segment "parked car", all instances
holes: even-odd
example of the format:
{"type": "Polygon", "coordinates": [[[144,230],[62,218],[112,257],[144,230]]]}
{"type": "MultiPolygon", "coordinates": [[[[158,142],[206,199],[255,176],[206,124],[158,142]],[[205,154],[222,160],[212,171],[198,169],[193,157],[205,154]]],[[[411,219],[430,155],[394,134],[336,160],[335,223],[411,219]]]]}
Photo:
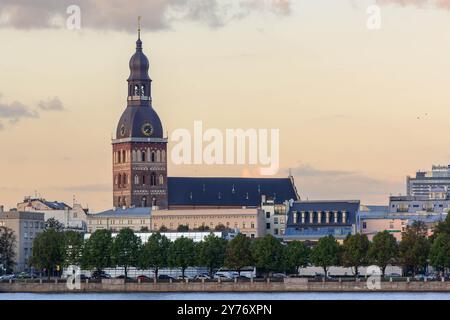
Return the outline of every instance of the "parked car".
{"type": "Polygon", "coordinates": [[[229,279],[227,280],[233,279],[239,276],[238,272],[230,271],[219,271],[214,274],[214,279],[229,279]]]}
{"type": "Polygon", "coordinates": [[[111,278],[111,275],[110,275],[103,271],[99,272],[95,271],[92,274],[92,279],[107,279],[111,278]]]}
{"type": "Polygon", "coordinates": [[[283,273],[275,273],[271,275],[273,276],[271,277],[276,278],[287,278],[287,275],[283,273]]]}
{"type": "Polygon", "coordinates": [[[385,277],[389,278],[393,277],[391,278],[396,278],[401,277],[401,275],[397,273],[392,273],[388,274],[385,274],[385,277]]]}
{"type": "Polygon", "coordinates": [[[142,281],[140,282],[149,281],[153,279],[145,275],[140,275],[136,277],[136,279],[142,281]]]}
{"type": "Polygon", "coordinates": [[[22,272],[17,274],[16,273],[16,278],[19,279],[30,279],[31,277],[32,276],[28,273],[26,272],[22,272]]]}
{"type": "Polygon", "coordinates": [[[169,275],[164,274],[160,274],[159,276],[158,274],[158,279],[161,280],[174,280],[174,277],[173,277],[169,275]]]}
{"type": "Polygon", "coordinates": [[[6,275],[0,276],[0,280],[5,280],[3,281],[14,279],[17,277],[13,274],[10,274],[6,275]]]}
{"type": "Polygon", "coordinates": [[[205,280],[209,280],[212,278],[208,275],[210,274],[199,274],[201,275],[197,275],[196,274],[195,279],[202,280],[202,279],[205,280]]]}
{"type": "Polygon", "coordinates": [[[129,277],[125,277],[125,275],[118,275],[120,276],[116,276],[115,279],[125,279],[127,281],[132,281],[133,279],[129,277]]]}

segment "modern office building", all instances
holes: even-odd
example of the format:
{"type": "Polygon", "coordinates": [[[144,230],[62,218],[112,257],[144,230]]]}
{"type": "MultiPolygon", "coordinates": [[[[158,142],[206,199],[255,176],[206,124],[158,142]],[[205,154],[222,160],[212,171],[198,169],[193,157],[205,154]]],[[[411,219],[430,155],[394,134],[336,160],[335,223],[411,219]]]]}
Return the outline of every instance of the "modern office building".
{"type": "Polygon", "coordinates": [[[14,271],[18,272],[26,270],[28,267],[28,260],[32,254],[33,242],[37,235],[44,230],[45,226],[44,213],[36,213],[16,211],[0,211],[0,226],[10,228],[14,233],[16,238],[15,255],[16,266],[14,271]]]}
{"type": "Polygon", "coordinates": [[[444,166],[437,165],[433,165],[431,171],[425,171],[427,172],[420,171],[416,172],[416,176],[414,177],[407,176],[406,180],[407,190],[407,195],[412,196],[417,196],[434,197],[440,194],[444,193],[450,198],[450,165],[444,166]]]}
{"type": "Polygon", "coordinates": [[[264,212],[265,218],[265,224],[266,234],[270,234],[276,237],[280,237],[284,236],[286,229],[286,225],[289,207],[290,206],[289,201],[285,201],[285,203],[281,204],[275,203],[274,199],[268,198],[265,196],[263,196],[262,201],[261,208],[264,212]]]}
{"type": "Polygon", "coordinates": [[[291,203],[289,210],[285,234],[282,239],[288,240],[305,240],[316,241],[322,237],[332,235],[339,240],[343,240],[349,234],[355,234],[357,227],[357,220],[360,204],[359,200],[350,200],[348,201],[299,201],[291,203]]]}

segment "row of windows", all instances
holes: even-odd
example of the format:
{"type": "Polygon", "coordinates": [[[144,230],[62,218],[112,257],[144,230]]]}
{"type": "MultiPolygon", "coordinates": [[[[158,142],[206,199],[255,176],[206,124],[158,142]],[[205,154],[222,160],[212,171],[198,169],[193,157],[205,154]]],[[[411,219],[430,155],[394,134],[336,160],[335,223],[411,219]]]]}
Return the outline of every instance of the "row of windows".
{"type": "MultiPolygon", "coordinates": [[[[210,225],[209,225],[211,229],[215,228],[215,226],[224,225],[228,228],[231,228],[231,225],[229,221],[224,224],[220,222],[219,221],[216,225],[214,222],[210,222],[210,225]]],[[[205,222],[200,224],[194,223],[193,228],[197,228],[201,226],[206,226],[205,222]]],[[[243,230],[244,229],[248,227],[249,225],[243,221],[242,226],[243,230]]],[[[239,224],[238,222],[234,222],[233,227],[235,228],[239,228],[239,224]]],[[[156,223],[154,223],[154,230],[158,230],[159,225],[156,223]]],[[[178,222],[177,227],[181,225],[185,225],[189,227],[190,225],[189,223],[185,224],[179,223],[178,222]]],[[[250,223],[250,228],[255,228],[255,224],[253,222],[251,223],[250,223]]],[[[173,229],[174,225],[173,223],[170,223],[169,226],[170,229],[173,229]]],[[[165,226],[163,223],[160,227],[165,226]]]]}
{"type": "MultiPolygon", "coordinates": [[[[128,205],[126,196],[122,196],[124,197],[118,197],[117,200],[117,206],[121,207],[124,206],[126,207],[128,205]]],[[[140,205],[142,207],[148,207],[148,203],[146,195],[141,198],[140,205]]],[[[156,198],[154,196],[152,199],[152,206],[156,206],[157,204],[156,198]]]]}
{"type": "MultiPolygon", "coordinates": [[[[133,150],[131,153],[131,162],[166,162],[166,154],[165,150],[160,150],[154,151],[149,148],[145,150],[133,150]]],[[[113,153],[113,157],[114,163],[123,163],[130,162],[130,150],[120,150],[113,153]]]]}
{"type": "Polygon", "coordinates": [[[44,222],[34,221],[24,221],[23,224],[24,228],[33,228],[33,227],[37,229],[44,229],[44,226],[45,228],[44,222]]]}
{"type": "MultiPolygon", "coordinates": [[[[122,225],[145,224],[149,223],[149,221],[145,220],[136,220],[131,219],[127,220],[111,220],[109,223],[109,224],[113,225],[117,224],[122,225]]],[[[88,220],[90,225],[95,224],[99,225],[108,224],[108,222],[107,220],[102,220],[98,219],[100,220],[88,220]]]]}
{"type": "MultiPolygon", "coordinates": [[[[135,175],[134,178],[134,184],[137,185],[147,185],[147,184],[151,186],[162,185],[164,184],[164,175],[160,173],[157,180],[157,174],[153,172],[149,175],[140,175],[142,176],[135,175]]],[[[119,173],[119,174],[115,176],[115,185],[116,185],[120,188],[125,188],[130,183],[129,178],[129,176],[125,173],[119,173]]]]}

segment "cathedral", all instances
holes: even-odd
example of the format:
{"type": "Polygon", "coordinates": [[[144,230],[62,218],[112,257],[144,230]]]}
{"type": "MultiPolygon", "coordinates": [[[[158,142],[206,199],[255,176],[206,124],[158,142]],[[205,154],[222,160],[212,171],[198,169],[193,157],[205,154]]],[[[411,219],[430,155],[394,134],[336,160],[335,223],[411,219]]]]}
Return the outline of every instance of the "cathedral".
{"type": "Polygon", "coordinates": [[[167,170],[167,147],[168,139],[163,134],[163,127],[160,119],[153,106],[151,90],[152,81],[149,75],[149,61],[144,53],[139,28],[136,49],[129,62],[130,74],[127,80],[127,105],[121,116],[117,125],[116,136],[112,141],[113,151],[113,207],[120,208],[150,207],[156,209],[240,208],[245,207],[260,207],[262,197],[272,198],[277,204],[289,200],[300,200],[292,177],[282,178],[188,177],[168,177],[167,170]]]}

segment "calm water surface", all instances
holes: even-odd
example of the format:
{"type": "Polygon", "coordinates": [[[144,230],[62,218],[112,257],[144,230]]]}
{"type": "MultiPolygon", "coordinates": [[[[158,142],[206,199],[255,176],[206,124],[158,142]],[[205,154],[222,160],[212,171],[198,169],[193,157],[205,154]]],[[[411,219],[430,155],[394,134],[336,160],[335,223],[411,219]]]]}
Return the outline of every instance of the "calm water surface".
{"type": "Polygon", "coordinates": [[[0,293],[0,300],[450,300],[450,293],[421,293],[393,292],[386,293],[384,292],[373,292],[369,293],[75,293],[51,294],[29,293],[0,293]]]}

